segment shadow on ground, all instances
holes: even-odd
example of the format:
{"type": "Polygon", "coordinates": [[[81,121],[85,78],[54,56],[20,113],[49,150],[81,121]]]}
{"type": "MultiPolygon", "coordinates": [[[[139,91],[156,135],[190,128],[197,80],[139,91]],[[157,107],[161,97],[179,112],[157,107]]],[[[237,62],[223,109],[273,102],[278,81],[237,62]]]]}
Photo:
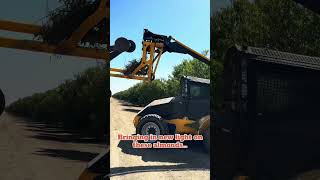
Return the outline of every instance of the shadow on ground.
{"type": "Polygon", "coordinates": [[[122,110],[130,112],[137,113],[141,110],[137,109],[129,108],[125,108],[122,110]]]}
{"type": "Polygon", "coordinates": [[[98,155],[98,153],[85,152],[72,150],[58,149],[51,149],[41,148],[41,149],[31,154],[38,155],[47,156],[64,159],[68,160],[72,160],[88,162],[98,155]]]}
{"type": "Polygon", "coordinates": [[[116,175],[121,173],[121,175],[131,173],[138,172],[142,172],[169,171],[167,170],[174,171],[199,170],[210,170],[210,156],[204,150],[202,146],[201,142],[189,142],[184,144],[188,145],[189,149],[136,149],[131,147],[132,141],[121,141],[117,146],[121,149],[123,153],[137,156],[141,156],[142,160],[145,162],[162,162],[177,163],[177,165],[157,165],[125,167],[119,167],[111,168],[111,172],[116,175]]]}
{"type": "Polygon", "coordinates": [[[34,132],[34,134],[28,137],[42,140],[49,141],[53,141],[65,143],[74,143],[95,144],[99,144],[104,145],[106,141],[106,137],[102,138],[104,139],[99,139],[81,134],[75,131],[66,130],[60,127],[62,126],[58,124],[47,124],[42,122],[31,120],[26,121],[22,120],[21,120],[17,123],[25,127],[25,130],[34,132]]]}
{"type": "MultiPolygon", "coordinates": [[[[77,134],[66,134],[48,133],[38,133],[38,134],[30,136],[32,138],[41,139],[39,140],[53,141],[67,143],[79,143],[92,144],[96,144],[100,141],[98,141],[96,139],[88,137],[82,137],[77,134]]],[[[101,144],[103,144],[102,141],[101,144]]]]}
{"type": "Polygon", "coordinates": [[[121,105],[127,107],[125,106],[132,107],[138,107],[142,108],[144,106],[135,105],[131,103],[121,100],[117,99],[120,103],[121,105]]]}
{"type": "MultiPolygon", "coordinates": [[[[20,118],[22,119],[18,119],[16,123],[21,126],[26,130],[32,132],[28,137],[40,140],[49,141],[53,141],[59,143],[89,144],[102,145],[106,145],[105,140],[99,140],[95,138],[82,135],[78,133],[73,131],[69,131],[59,127],[59,124],[47,124],[43,122],[35,121],[35,120],[20,118]]],[[[52,148],[47,147],[37,148],[37,150],[31,154],[41,156],[47,156],[61,159],[88,162],[94,158],[99,154],[95,152],[80,151],[68,149],[52,148]]]]}

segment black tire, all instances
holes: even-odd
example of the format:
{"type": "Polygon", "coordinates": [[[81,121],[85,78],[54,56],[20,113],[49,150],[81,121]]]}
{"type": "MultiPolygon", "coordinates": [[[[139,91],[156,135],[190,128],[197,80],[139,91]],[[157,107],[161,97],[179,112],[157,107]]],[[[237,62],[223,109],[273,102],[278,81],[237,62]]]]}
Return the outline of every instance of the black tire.
{"type": "Polygon", "coordinates": [[[136,46],[134,42],[135,41],[129,40],[130,44],[130,47],[127,52],[133,52],[136,48],[136,46]]]}
{"type": "MultiPolygon", "coordinates": [[[[147,132],[142,132],[144,127],[147,123],[152,123],[153,125],[157,125],[160,131],[160,135],[163,135],[168,134],[168,128],[167,124],[163,121],[162,117],[156,114],[150,114],[143,116],[140,120],[136,128],[136,133],[141,135],[145,135],[146,133],[147,132]]],[[[151,132],[150,134],[152,134],[151,132]]]]}
{"type": "Polygon", "coordinates": [[[107,95],[110,99],[112,96],[112,91],[110,90],[108,92],[107,90],[107,95]]]}
{"type": "MultiPolygon", "coordinates": [[[[207,153],[210,153],[210,125],[209,123],[209,127],[205,128],[207,129],[202,130],[201,135],[202,133],[203,139],[203,141],[202,141],[204,149],[207,153]]],[[[200,127],[204,126],[204,124],[208,119],[208,117],[210,122],[210,116],[208,115],[203,117],[202,117],[199,122],[200,123],[200,127]]]]}
{"type": "Polygon", "coordinates": [[[152,81],[155,80],[155,74],[152,73],[151,75],[151,79],[152,81]]]}
{"type": "Polygon", "coordinates": [[[0,116],[2,114],[5,108],[5,98],[3,93],[0,88],[0,116]]]}

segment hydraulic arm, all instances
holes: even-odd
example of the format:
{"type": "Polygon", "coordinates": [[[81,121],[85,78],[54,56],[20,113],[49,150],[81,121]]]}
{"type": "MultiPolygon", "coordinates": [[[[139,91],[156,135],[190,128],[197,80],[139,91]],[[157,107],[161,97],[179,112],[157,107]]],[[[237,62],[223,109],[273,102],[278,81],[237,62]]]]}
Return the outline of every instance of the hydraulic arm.
{"type": "Polygon", "coordinates": [[[188,54],[202,62],[208,65],[209,65],[210,61],[207,57],[195,51],[177,40],[171,36],[167,36],[155,34],[145,29],[144,32],[144,38],[143,36],[144,41],[148,41],[153,42],[163,43],[163,54],[164,52],[188,54]]]}
{"type": "Polygon", "coordinates": [[[202,62],[208,65],[210,64],[210,60],[205,56],[197,52],[170,36],[155,34],[145,29],[144,32],[143,39],[142,58],[137,62],[133,63],[126,69],[110,68],[110,76],[131,79],[150,81],[154,80],[156,71],[158,67],[162,54],[166,52],[173,53],[177,53],[188,54],[202,62]]]}

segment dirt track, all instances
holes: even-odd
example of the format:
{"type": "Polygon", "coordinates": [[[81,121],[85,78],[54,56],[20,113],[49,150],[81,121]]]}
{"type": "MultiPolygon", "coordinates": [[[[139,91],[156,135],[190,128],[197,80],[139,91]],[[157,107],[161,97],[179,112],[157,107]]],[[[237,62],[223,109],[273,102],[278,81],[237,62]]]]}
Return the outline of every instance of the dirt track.
{"type": "Polygon", "coordinates": [[[185,180],[192,179],[192,180],[199,179],[203,180],[210,179],[210,164],[209,155],[204,152],[201,146],[201,144],[189,143],[189,149],[158,149],[160,150],[152,149],[132,149],[130,141],[121,141],[120,143],[116,136],[120,133],[124,135],[130,135],[136,133],[132,122],[134,115],[142,108],[129,105],[112,98],[110,106],[111,110],[111,141],[111,173],[116,174],[110,179],[114,180],[121,179],[141,179],[142,176],[145,179],[181,179],[185,180]]]}
{"type": "Polygon", "coordinates": [[[25,121],[25,119],[6,114],[2,114],[0,118],[0,180],[58,180],[73,180],[78,178],[81,172],[85,167],[88,161],[92,159],[105,148],[102,144],[93,144],[89,139],[80,139],[76,135],[57,129],[51,127],[47,127],[40,123],[25,121]]]}

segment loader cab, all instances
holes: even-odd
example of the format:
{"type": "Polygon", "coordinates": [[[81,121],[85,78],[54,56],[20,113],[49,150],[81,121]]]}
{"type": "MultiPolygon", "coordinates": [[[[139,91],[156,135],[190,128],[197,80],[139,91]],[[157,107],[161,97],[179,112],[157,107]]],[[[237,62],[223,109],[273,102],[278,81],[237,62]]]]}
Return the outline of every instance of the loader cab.
{"type": "Polygon", "coordinates": [[[160,134],[172,133],[191,134],[189,133],[195,134],[198,132],[197,125],[199,125],[197,122],[203,117],[209,114],[210,110],[210,80],[206,79],[192,77],[188,76],[185,76],[180,79],[180,94],[174,97],[169,97],[155,100],[149,104],[137,114],[133,121],[134,125],[136,128],[136,133],[146,135],[151,133],[146,130],[156,127],[156,132],[160,134]],[[181,124],[185,123],[187,117],[188,121],[195,125],[195,127],[191,127],[187,126],[181,124]],[[162,123],[164,119],[166,123],[162,123]],[[152,127],[149,125],[152,124],[152,127]]]}
{"type": "Polygon", "coordinates": [[[248,176],[252,179],[291,179],[300,173],[320,167],[319,156],[320,147],[319,142],[320,117],[317,103],[320,101],[320,86],[319,82],[320,72],[320,58],[307,56],[255,47],[234,46],[227,51],[224,62],[224,71],[222,75],[220,85],[214,95],[222,100],[217,102],[220,108],[215,108],[214,121],[213,161],[216,179],[231,179],[235,176],[242,175],[248,176]]]}
{"type": "Polygon", "coordinates": [[[180,88],[181,96],[187,99],[197,99],[195,98],[201,99],[208,98],[210,95],[210,80],[208,79],[199,78],[188,76],[183,76],[180,81],[181,88],[180,86],[180,88]]]}
{"type": "Polygon", "coordinates": [[[181,78],[181,96],[185,102],[186,106],[187,117],[190,119],[199,119],[204,116],[208,114],[209,114],[210,100],[210,80],[206,79],[199,78],[187,76],[181,78]]]}

